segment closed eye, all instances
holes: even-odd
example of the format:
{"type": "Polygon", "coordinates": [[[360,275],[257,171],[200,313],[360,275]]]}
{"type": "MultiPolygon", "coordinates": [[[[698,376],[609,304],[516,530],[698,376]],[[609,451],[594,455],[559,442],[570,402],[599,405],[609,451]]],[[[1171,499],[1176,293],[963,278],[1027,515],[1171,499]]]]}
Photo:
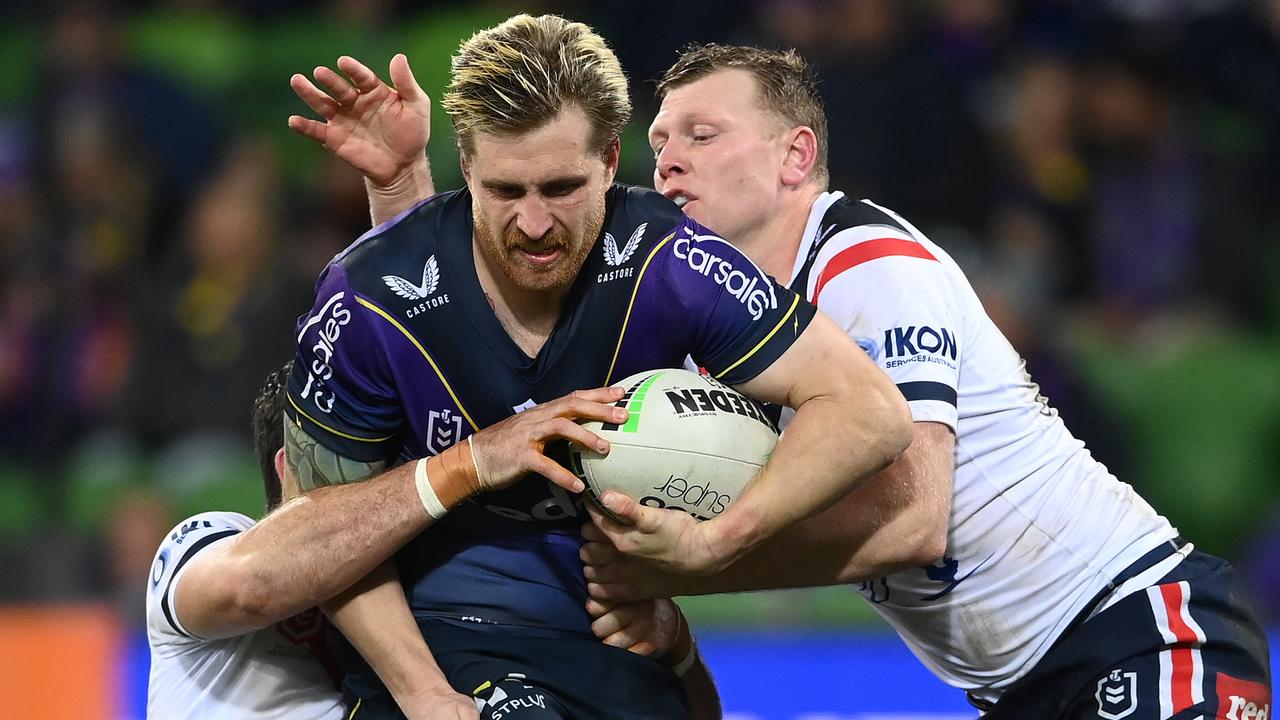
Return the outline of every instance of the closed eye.
{"type": "Polygon", "coordinates": [[[577,190],[585,185],[585,180],[576,180],[550,183],[542,188],[543,194],[549,197],[564,197],[570,195],[577,190]]]}
{"type": "Polygon", "coordinates": [[[524,191],[523,187],[516,185],[493,183],[495,184],[485,184],[486,189],[495,197],[504,200],[512,200],[520,198],[524,195],[524,191]]]}

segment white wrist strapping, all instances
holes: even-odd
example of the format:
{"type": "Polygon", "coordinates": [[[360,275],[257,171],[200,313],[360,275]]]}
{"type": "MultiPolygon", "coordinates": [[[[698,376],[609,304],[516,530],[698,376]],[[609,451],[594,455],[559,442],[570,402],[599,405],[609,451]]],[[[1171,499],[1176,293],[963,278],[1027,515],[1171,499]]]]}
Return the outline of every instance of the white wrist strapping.
{"type": "Polygon", "coordinates": [[[425,510],[435,520],[439,520],[447,513],[447,509],[441,502],[429,481],[426,468],[427,464],[427,458],[423,458],[418,461],[415,472],[415,483],[418,494],[425,510]]]}
{"type": "Polygon", "coordinates": [[[483,485],[485,477],[485,473],[480,460],[475,451],[473,441],[474,434],[468,436],[466,439],[471,456],[472,462],[475,468],[478,481],[483,485]]]}
{"type": "Polygon", "coordinates": [[[697,660],[698,654],[696,644],[691,644],[690,648],[686,656],[670,669],[678,676],[682,677],[691,669],[697,660]]]}

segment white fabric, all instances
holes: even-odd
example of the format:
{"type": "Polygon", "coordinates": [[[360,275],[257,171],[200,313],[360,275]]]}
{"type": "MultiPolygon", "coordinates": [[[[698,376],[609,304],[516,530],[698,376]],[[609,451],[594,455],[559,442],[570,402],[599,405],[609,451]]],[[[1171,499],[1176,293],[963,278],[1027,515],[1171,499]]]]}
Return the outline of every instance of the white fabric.
{"type": "Polygon", "coordinates": [[[340,720],[344,714],[338,691],[305,642],[324,630],[319,613],[313,610],[265,629],[226,639],[207,640],[195,637],[185,629],[173,605],[175,590],[182,581],[191,556],[232,540],[236,534],[253,526],[254,521],[239,513],[211,512],[195,515],[176,526],[157,551],[147,589],[146,614],[151,657],[147,717],[156,720],[340,720]]]}
{"type": "Polygon", "coordinates": [[[905,220],[874,204],[907,229],[906,233],[888,223],[842,228],[820,227],[827,209],[843,195],[827,192],[815,202],[793,271],[793,281],[814,247],[825,238],[808,279],[806,297],[812,300],[822,269],[848,247],[882,239],[917,243],[937,260],[891,253],[827,275],[816,304],[846,330],[899,385],[924,382],[930,390],[954,389],[957,404],[937,399],[919,399],[909,402],[915,420],[944,423],[956,431],[954,496],[945,558],[931,576],[924,568],[903,571],[858,588],[878,612],[895,627],[916,655],[945,682],[990,698],[1032,668],[1074,617],[1122,570],[1177,531],[1127,484],[1120,482],[1072,436],[1025,371],[1024,362],[988,316],[956,262],[905,220]],[[955,561],[954,573],[946,572],[945,561],[955,561]]]}

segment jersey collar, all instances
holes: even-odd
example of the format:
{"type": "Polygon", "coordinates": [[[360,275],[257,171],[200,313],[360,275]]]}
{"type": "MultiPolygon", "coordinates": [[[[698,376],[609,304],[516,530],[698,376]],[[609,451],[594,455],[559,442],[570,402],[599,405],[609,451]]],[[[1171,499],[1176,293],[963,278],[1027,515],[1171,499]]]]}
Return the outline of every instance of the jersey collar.
{"type": "MultiPolygon", "coordinates": [[[[820,224],[828,209],[836,202],[844,197],[844,193],[840,191],[824,192],[816,198],[812,204],[811,209],[790,275],[787,280],[787,287],[791,286],[803,268],[812,249],[821,238],[822,232],[820,224]]],[[[805,288],[791,288],[803,296],[805,295],[805,288]]]]}

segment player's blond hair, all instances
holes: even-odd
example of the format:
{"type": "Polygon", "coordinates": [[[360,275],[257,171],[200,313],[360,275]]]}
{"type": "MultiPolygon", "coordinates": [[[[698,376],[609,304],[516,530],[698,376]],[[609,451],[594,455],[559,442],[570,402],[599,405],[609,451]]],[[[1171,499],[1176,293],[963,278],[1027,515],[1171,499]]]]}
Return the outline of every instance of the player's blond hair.
{"type": "Polygon", "coordinates": [[[667,70],[658,82],[656,94],[659,103],[674,89],[694,82],[721,70],[738,69],[748,72],[755,78],[761,109],[771,112],[791,126],[807,126],[813,131],[817,141],[817,157],[811,176],[824,188],[828,180],[828,132],[827,119],[816,75],[805,59],[793,50],[781,51],[749,46],[734,46],[709,43],[686,47],[673,66],[667,70]]]}
{"type": "Polygon", "coordinates": [[[461,151],[468,156],[473,150],[475,133],[512,134],[536,129],[550,121],[567,105],[576,105],[585,112],[593,128],[592,144],[602,153],[612,146],[631,116],[631,105],[627,81],[617,58],[601,36],[586,25],[554,15],[531,16],[521,13],[462,42],[452,61],[451,82],[442,99],[442,106],[451,117],[461,151]]]}

